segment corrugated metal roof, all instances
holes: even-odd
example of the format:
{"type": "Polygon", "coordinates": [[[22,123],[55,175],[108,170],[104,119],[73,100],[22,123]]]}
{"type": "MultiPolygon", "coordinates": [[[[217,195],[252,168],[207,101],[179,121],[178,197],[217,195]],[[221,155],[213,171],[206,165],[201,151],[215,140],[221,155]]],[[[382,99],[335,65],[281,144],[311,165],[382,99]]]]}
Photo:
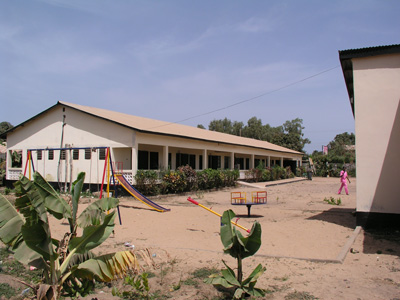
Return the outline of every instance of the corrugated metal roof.
{"type": "Polygon", "coordinates": [[[363,57],[379,55],[395,53],[399,53],[400,51],[400,44],[394,44],[392,45],[387,45],[371,47],[353,49],[343,50],[339,51],[340,59],[346,59],[358,57],[363,57]]]}
{"type": "Polygon", "coordinates": [[[199,140],[251,147],[270,150],[287,153],[298,154],[303,154],[300,152],[296,151],[267,142],[213,131],[175,123],[171,123],[163,121],[135,116],[123,113],[97,108],[59,101],[58,104],[63,105],[100,118],[111,121],[113,122],[145,133],[158,134],[195,139],[199,140]]]}

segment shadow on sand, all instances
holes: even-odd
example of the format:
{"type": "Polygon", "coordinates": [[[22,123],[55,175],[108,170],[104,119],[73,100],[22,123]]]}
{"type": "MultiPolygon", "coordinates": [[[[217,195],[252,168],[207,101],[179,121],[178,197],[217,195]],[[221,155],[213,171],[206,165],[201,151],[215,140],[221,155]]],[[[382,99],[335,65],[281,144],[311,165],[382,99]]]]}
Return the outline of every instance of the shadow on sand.
{"type": "Polygon", "coordinates": [[[331,209],[321,212],[313,216],[308,218],[308,220],[318,220],[331,223],[345,227],[353,229],[356,227],[356,219],[354,211],[354,209],[340,208],[331,208],[331,209]]]}
{"type": "MultiPolygon", "coordinates": [[[[372,254],[393,255],[400,256],[400,231],[389,228],[383,228],[385,229],[365,230],[364,232],[363,249],[358,249],[366,254],[372,254]]],[[[356,229],[356,218],[354,209],[338,208],[332,208],[308,218],[308,220],[319,220],[335,224],[352,229],[356,229]]]]}
{"type": "Polygon", "coordinates": [[[378,254],[389,255],[395,255],[400,256],[400,232],[395,229],[388,228],[386,229],[369,229],[364,232],[363,252],[367,254],[375,254],[380,255],[378,254]]]}

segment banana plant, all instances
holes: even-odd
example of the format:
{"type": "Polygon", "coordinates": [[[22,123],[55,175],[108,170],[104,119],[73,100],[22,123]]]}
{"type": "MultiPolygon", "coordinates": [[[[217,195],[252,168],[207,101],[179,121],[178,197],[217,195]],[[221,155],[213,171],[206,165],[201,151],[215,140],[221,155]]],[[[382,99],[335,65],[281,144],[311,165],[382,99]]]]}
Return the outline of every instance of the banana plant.
{"type": "Polygon", "coordinates": [[[235,272],[223,261],[226,268],[221,271],[222,275],[214,274],[204,281],[217,286],[222,286],[226,288],[234,288],[234,299],[242,299],[247,294],[255,297],[262,296],[265,294],[263,290],[255,287],[258,278],[265,272],[266,268],[259,264],[245,280],[243,280],[243,259],[254,255],[259,249],[261,245],[261,225],[256,221],[253,225],[249,234],[246,238],[232,225],[231,220],[235,217],[235,213],[231,210],[228,210],[223,213],[221,220],[222,225],[220,231],[221,241],[224,247],[224,253],[229,254],[237,260],[237,274],[235,277],[235,272]]]}
{"type": "Polygon", "coordinates": [[[37,171],[32,182],[22,176],[15,186],[18,197],[15,203],[15,207],[4,197],[0,196],[0,239],[14,251],[14,257],[20,262],[43,270],[43,281],[36,286],[31,286],[35,291],[38,299],[57,299],[64,293],[71,293],[78,290],[94,280],[109,282],[119,276],[123,276],[130,269],[138,270],[139,266],[135,253],[129,251],[123,251],[99,256],[95,256],[91,251],[105,241],[110,235],[114,229],[115,209],[118,204],[118,200],[113,198],[106,198],[100,199],[88,206],[79,217],[77,215],[80,197],[86,173],[80,173],[72,185],[70,203],[58,195],[52,187],[37,171]],[[69,225],[69,230],[62,239],[58,240],[52,237],[49,222],[49,214],[59,220],[67,218],[69,225]],[[80,237],[77,232],[79,226],[83,229],[80,237]]]}

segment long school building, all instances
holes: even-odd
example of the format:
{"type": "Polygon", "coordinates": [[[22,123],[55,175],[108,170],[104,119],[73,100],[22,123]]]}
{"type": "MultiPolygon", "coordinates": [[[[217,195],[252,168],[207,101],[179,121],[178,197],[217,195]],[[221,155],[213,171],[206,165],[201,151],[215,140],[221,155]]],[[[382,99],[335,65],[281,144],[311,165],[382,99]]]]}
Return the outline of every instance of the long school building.
{"type": "Polygon", "coordinates": [[[242,176],[245,170],[256,167],[261,163],[266,166],[279,165],[283,167],[290,166],[293,170],[301,165],[302,153],[262,141],[230,135],[184,125],[145,118],[107,110],[63,102],[58,103],[10,130],[2,135],[7,137],[7,157],[6,180],[18,180],[20,174],[29,172],[28,150],[31,150],[31,158],[35,169],[50,182],[69,182],[75,178],[79,172],[86,172],[86,183],[101,184],[107,148],[109,148],[114,170],[124,174],[131,184],[134,184],[134,177],[138,170],[159,170],[174,169],[184,165],[190,165],[193,169],[200,170],[209,168],[218,169],[240,169],[242,176]],[[22,153],[21,162],[12,158],[22,153]]]}

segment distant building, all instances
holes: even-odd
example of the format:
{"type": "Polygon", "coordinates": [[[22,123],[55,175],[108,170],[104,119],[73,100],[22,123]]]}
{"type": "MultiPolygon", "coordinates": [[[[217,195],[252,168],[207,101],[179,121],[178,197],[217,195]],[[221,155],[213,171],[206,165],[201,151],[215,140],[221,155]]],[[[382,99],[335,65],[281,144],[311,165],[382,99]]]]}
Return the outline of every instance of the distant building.
{"type": "Polygon", "coordinates": [[[400,160],[400,45],[390,45],[375,47],[339,51],[339,57],[355,121],[356,150],[357,188],[357,223],[366,227],[371,226],[392,225],[400,227],[400,186],[399,182],[400,160]]]}
{"type": "Polygon", "coordinates": [[[0,159],[1,159],[5,160],[6,156],[7,149],[6,145],[4,145],[0,144],[0,159]]]}
{"type": "Polygon", "coordinates": [[[327,155],[328,153],[328,146],[322,146],[322,151],[323,155],[327,155]]]}
{"type": "Polygon", "coordinates": [[[8,146],[0,144],[0,161],[1,159],[5,160],[6,159],[7,147],[8,146]]]}
{"type": "Polygon", "coordinates": [[[105,156],[105,148],[109,146],[115,171],[122,172],[132,184],[138,170],[159,170],[176,169],[180,166],[188,165],[197,170],[210,169],[239,169],[244,177],[244,170],[256,167],[261,163],[265,166],[279,165],[283,167],[290,166],[294,172],[296,167],[301,165],[302,153],[263,141],[216,132],[184,125],[139,117],[107,110],[63,102],[57,104],[4,133],[2,137],[7,137],[7,158],[11,157],[13,153],[22,150],[22,161],[17,165],[12,165],[11,159],[7,162],[6,176],[7,180],[17,180],[20,174],[25,171],[28,150],[32,150],[32,160],[36,169],[50,182],[66,182],[76,178],[78,172],[86,171],[86,183],[101,183],[105,156]]]}

